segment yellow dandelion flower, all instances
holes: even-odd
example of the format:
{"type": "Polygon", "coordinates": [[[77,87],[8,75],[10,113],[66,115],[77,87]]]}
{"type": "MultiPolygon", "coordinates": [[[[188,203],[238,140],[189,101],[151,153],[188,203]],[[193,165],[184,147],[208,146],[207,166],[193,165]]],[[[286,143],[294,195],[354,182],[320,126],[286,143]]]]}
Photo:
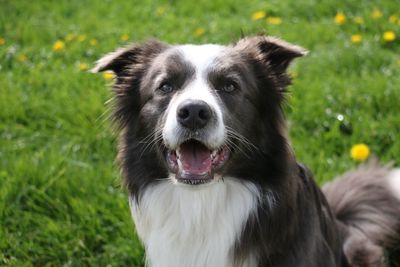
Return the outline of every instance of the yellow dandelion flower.
{"type": "Polygon", "coordinates": [[[382,12],[378,9],[374,9],[371,13],[371,17],[374,19],[378,19],[382,17],[383,16],[382,12]]]}
{"type": "Polygon", "coordinates": [[[359,16],[358,16],[354,18],[354,22],[357,24],[361,25],[365,23],[363,18],[359,16]]]}
{"type": "Polygon", "coordinates": [[[366,160],[369,156],[370,155],[370,151],[369,147],[365,144],[355,144],[351,149],[350,153],[352,158],[357,161],[362,161],[366,160]]]}
{"type": "Polygon", "coordinates": [[[28,61],[27,60],[27,56],[24,54],[19,54],[17,57],[17,61],[22,62],[28,61]]]}
{"type": "Polygon", "coordinates": [[[156,10],[156,14],[157,16],[161,16],[165,14],[167,8],[165,7],[167,6],[159,6],[156,10]]]}
{"type": "Polygon", "coordinates": [[[120,39],[123,41],[127,41],[129,39],[129,35],[125,33],[121,35],[120,39]]]}
{"type": "Polygon", "coordinates": [[[264,11],[257,11],[253,13],[251,17],[252,20],[254,21],[259,20],[265,18],[266,14],[266,12],[264,11]]]}
{"type": "Polygon", "coordinates": [[[53,45],[53,51],[58,52],[63,51],[65,48],[65,43],[63,41],[60,40],[56,41],[53,45]]]}
{"type": "Polygon", "coordinates": [[[362,39],[362,36],[359,34],[355,34],[351,36],[351,42],[355,44],[361,43],[362,39]]]}
{"type": "Polygon", "coordinates": [[[335,17],[334,19],[336,24],[339,25],[341,25],[345,23],[347,18],[346,17],[342,12],[338,12],[335,17]]]}
{"type": "Polygon", "coordinates": [[[0,37],[0,45],[4,45],[6,42],[6,40],[4,38],[0,37]]]}
{"type": "Polygon", "coordinates": [[[394,15],[391,15],[389,18],[389,22],[394,24],[399,21],[399,20],[398,16],[394,15]]]}
{"type": "Polygon", "coordinates": [[[278,25],[282,24],[282,19],[279,17],[268,17],[266,20],[267,23],[273,25],[278,25]]]}
{"type": "Polygon", "coordinates": [[[195,36],[199,37],[205,34],[205,29],[201,27],[199,27],[195,29],[194,34],[195,36]]]}
{"type": "Polygon", "coordinates": [[[395,40],[396,38],[396,34],[392,31],[385,31],[383,34],[383,40],[387,42],[391,42],[395,40]]]}
{"type": "Polygon", "coordinates": [[[78,41],[80,42],[84,42],[86,39],[87,38],[86,35],[82,34],[81,33],[78,37],[78,41]]]}
{"type": "Polygon", "coordinates": [[[66,35],[65,40],[69,42],[74,40],[76,38],[76,34],[74,33],[70,33],[66,35]]]}
{"type": "Polygon", "coordinates": [[[97,39],[93,38],[90,40],[90,45],[95,46],[97,45],[97,39]]]}
{"type": "Polygon", "coordinates": [[[103,78],[107,81],[112,80],[114,77],[115,76],[113,72],[109,71],[105,71],[107,72],[104,72],[102,76],[103,76],[103,78]]]}
{"type": "Polygon", "coordinates": [[[79,70],[84,71],[88,70],[89,67],[88,64],[84,63],[80,63],[78,67],[79,67],[79,70]]]}
{"type": "Polygon", "coordinates": [[[290,77],[294,79],[298,77],[298,72],[293,70],[290,70],[289,73],[290,77]]]}

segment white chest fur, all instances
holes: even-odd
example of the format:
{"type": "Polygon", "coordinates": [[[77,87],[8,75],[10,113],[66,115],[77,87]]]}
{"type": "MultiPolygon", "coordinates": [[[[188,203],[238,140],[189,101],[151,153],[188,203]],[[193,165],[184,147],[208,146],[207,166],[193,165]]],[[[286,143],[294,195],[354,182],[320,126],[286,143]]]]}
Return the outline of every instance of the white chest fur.
{"type": "MultiPolygon", "coordinates": [[[[226,179],[200,189],[194,189],[178,186],[167,180],[151,187],[146,190],[138,203],[131,198],[130,202],[131,210],[139,236],[145,244],[147,262],[149,266],[158,267],[196,267],[213,266],[217,267],[232,266],[234,242],[239,238],[248,217],[256,208],[260,193],[254,184],[233,179],[226,179]]],[[[251,257],[244,265],[251,266],[255,258],[251,257]]]]}

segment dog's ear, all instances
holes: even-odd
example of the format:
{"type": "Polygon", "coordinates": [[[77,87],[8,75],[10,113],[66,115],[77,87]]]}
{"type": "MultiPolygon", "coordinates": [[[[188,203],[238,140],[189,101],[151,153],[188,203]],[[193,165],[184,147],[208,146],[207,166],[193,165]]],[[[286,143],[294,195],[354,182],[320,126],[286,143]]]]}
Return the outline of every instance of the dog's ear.
{"type": "Polygon", "coordinates": [[[146,42],[142,44],[133,44],[127,47],[119,49],[113,52],[107,54],[101,58],[96,62],[95,67],[90,70],[94,73],[105,71],[112,71],[118,76],[125,70],[136,64],[142,64],[147,62],[156,56],[169,46],[165,44],[155,40],[151,40],[146,42]]]}
{"type": "Polygon", "coordinates": [[[267,65],[272,67],[272,69],[278,73],[284,73],[287,69],[290,64],[295,58],[303,56],[309,52],[307,50],[299,46],[291,44],[279,39],[274,37],[264,36],[254,36],[252,37],[247,37],[243,38],[236,43],[235,47],[243,51],[251,54],[255,58],[259,61],[267,65]]]}
{"type": "Polygon", "coordinates": [[[119,73],[128,63],[129,65],[129,58],[131,58],[131,55],[134,55],[137,48],[134,44],[132,46],[124,48],[120,48],[117,50],[113,52],[109,53],[105,55],[96,62],[95,67],[91,69],[91,72],[94,73],[105,71],[112,71],[115,73],[119,73]]]}

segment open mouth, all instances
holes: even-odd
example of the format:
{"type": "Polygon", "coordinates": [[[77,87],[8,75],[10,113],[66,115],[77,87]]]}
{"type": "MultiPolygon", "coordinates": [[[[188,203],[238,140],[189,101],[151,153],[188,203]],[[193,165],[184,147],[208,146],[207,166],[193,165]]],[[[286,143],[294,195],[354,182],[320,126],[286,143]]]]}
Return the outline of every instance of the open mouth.
{"type": "Polygon", "coordinates": [[[206,184],[214,180],[214,174],[225,164],[229,157],[229,151],[227,146],[223,146],[216,150],[212,150],[202,143],[193,139],[191,139],[181,144],[176,150],[169,150],[167,153],[167,160],[170,171],[174,173],[177,182],[185,184],[194,185],[206,184]]]}

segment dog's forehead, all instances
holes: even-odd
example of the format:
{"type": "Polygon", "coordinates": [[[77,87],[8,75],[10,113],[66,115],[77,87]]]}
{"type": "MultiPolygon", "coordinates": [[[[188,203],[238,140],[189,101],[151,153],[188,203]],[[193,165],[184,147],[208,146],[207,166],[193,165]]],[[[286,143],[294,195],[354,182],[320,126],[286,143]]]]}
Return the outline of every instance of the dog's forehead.
{"type": "Polygon", "coordinates": [[[220,45],[211,44],[199,45],[193,45],[190,44],[186,45],[182,45],[176,46],[177,50],[182,55],[184,60],[189,63],[195,68],[196,72],[200,74],[209,68],[215,63],[217,59],[222,57],[225,54],[227,47],[220,45]]]}

